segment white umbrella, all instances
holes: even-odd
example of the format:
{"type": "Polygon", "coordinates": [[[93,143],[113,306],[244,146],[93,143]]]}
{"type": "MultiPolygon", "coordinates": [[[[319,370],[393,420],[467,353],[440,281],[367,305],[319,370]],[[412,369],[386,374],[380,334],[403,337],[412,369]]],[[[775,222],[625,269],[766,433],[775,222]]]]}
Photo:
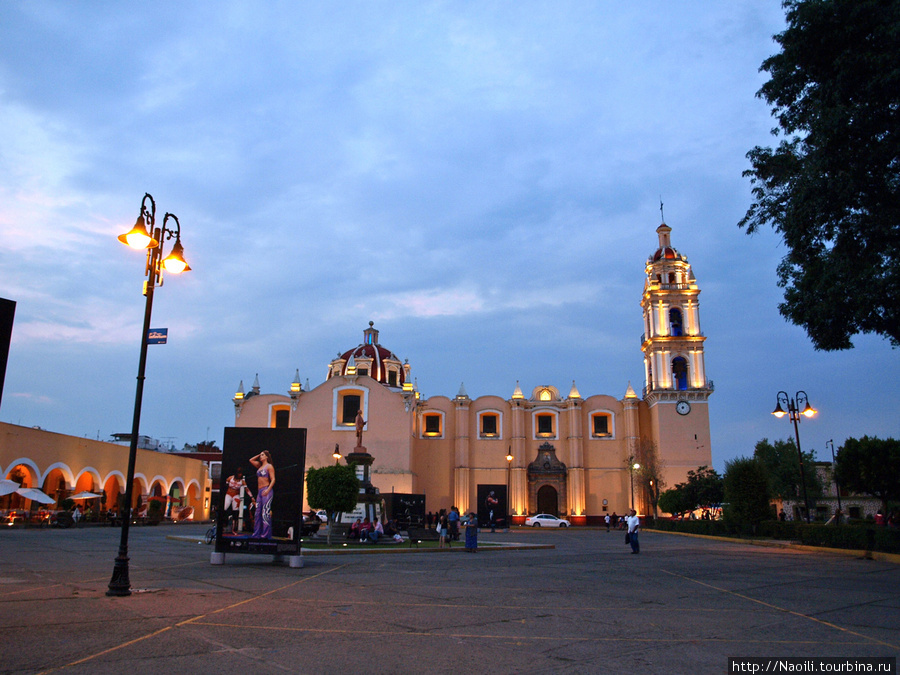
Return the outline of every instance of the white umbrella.
{"type": "Polygon", "coordinates": [[[97,498],[102,495],[88,491],[83,491],[67,498],[75,500],[97,498]]]}
{"type": "Polygon", "coordinates": [[[43,504],[50,504],[55,502],[56,500],[38,489],[34,488],[20,488],[16,490],[16,492],[26,498],[43,504]]]}
{"type": "Polygon", "coordinates": [[[0,482],[0,496],[4,496],[12,493],[16,491],[19,487],[19,483],[11,480],[6,479],[2,479],[0,482]]]}

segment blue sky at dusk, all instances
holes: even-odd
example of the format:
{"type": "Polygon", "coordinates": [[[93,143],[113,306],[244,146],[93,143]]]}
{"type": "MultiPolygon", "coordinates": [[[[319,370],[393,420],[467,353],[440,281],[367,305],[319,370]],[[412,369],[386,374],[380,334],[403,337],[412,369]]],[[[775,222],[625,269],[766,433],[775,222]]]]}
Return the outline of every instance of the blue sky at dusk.
{"type": "Polygon", "coordinates": [[[755,94],[765,80],[759,64],[778,49],[771,37],[785,26],[777,0],[726,2],[391,2],[345,3],[245,2],[2,2],[0,9],[0,295],[18,303],[0,420],[100,440],[130,430],[143,310],[143,257],[115,240],[133,224],[145,191],[156,199],[159,224],[165,211],[178,215],[190,274],[167,277],[155,296],[152,325],[169,329],[168,345],[150,347],[140,432],[176,444],[222,439],[222,428],[234,424],[232,397],[241,379],[247,389],[258,372],[263,392],[286,392],[296,370],[315,387],[333,356],[361,342],[363,329],[374,320],[382,344],[409,361],[423,396],[455,395],[463,382],[469,395],[511,395],[518,380],[525,392],[544,384],[623,397],[627,386],[643,387],[641,296],[646,258],[656,249],[661,198],[674,246],[690,260],[698,282],[708,375],[717,388],[710,400],[714,467],[751,452],[757,439],[791,437],[789,422],[772,418],[776,392],[805,390],[820,415],[802,424],[801,441],[825,460],[825,442],[864,434],[897,437],[898,352],[880,337],[859,337],[847,353],[816,353],[803,330],[780,318],[776,266],[786,251],[771,230],[749,237],[736,226],[750,203],[747,150],[774,143],[771,112],[755,94]]]}

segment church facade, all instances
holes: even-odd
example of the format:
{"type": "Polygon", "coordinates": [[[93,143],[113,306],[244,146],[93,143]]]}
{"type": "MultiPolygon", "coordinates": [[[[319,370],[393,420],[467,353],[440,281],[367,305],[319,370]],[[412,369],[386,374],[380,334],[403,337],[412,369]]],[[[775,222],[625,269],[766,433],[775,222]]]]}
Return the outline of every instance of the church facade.
{"type": "Polygon", "coordinates": [[[608,513],[624,514],[633,504],[640,514],[652,512],[650,492],[684,481],[689,470],[712,464],[708,404],[714,386],[707,378],[704,359],[704,336],[700,329],[699,288],[687,258],[671,246],[669,226],[662,224],[657,230],[659,246],[646,262],[642,300],[644,331],[641,343],[646,381],[639,393],[628,383],[621,398],[605,394],[582,396],[573,382],[568,391],[544,384],[524,392],[518,382],[510,396],[490,395],[471,399],[462,386],[456,395],[421,398],[412,378],[411,366],[380,343],[379,332],[370,321],[358,346],[342,353],[328,364],[326,380],[313,388],[304,388],[297,373],[286,394],[261,394],[258,379],[245,395],[242,384],[234,398],[236,427],[299,427],[307,429],[307,467],[324,466],[333,461],[336,448],[345,456],[356,446],[356,415],[360,411],[366,421],[362,443],[374,459],[369,478],[382,493],[425,494],[428,511],[457,508],[475,511],[489,489],[506,494],[513,523],[523,523],[528,514],[552,513],[578,524],[597,523],[608,513]]]}

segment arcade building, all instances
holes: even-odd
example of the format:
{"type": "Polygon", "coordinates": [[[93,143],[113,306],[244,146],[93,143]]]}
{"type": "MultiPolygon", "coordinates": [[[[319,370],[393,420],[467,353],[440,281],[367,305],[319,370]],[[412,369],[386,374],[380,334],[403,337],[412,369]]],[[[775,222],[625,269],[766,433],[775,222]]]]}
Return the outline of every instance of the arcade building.
{"type": "Polygon", "coordinates": [[[261,393],[258,378],[246,395],[242,383],[234,398],[235,427],[295,427],[307,429],[307,468],[331,463],[336,445],[347,455],[356,443],[355,417],[360,409],[366,422],[363,445],[375,459],[368,476],[381,493],[424,494],[429,512],[456,506],[463,512],[476,511],[489,490],[506,496],[513,524],[521,524],[529,514],[548,513],[569,519],[575,524],[599,523],[607,513],[625,514],[632,504],[640,514],[653,513],[648,491],[635,465],[657,464],[662,490],[684,481],[689,470],[712,465],[708,405],[714,384],[707,378],[699,306],[700,289],[687,258],[671,245],[671,229],[664,223],[657,228],[658,246],[646,262],[643,293],[640,303],[643,314],[642,350],[646,383],[640,392],[623,382],[623,395],[581,394],[574,383],[563,390],[547,383],[524,391],[517,381],[510,395],[488,395],[471,399],[462,385],[455,396],[420,397],[409,363],[384,346],[372,321],[363,331],[363,341],[328,363],[326,380],[313,388],[302,386],[298,372],[286,394],[261,393]]]}

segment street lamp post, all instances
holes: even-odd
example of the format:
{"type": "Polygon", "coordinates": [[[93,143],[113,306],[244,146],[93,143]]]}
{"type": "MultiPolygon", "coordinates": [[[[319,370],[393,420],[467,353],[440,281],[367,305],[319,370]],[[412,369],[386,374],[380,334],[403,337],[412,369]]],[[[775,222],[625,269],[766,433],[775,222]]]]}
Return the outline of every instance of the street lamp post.
{"type": "Polygon", "coordinates": [[[771,413],[779,419],[787,415],[793,423],[798,454],[801,482],[806,512],[807,523],[811,523],[811,516],[804,471],[803,457],[800,444],[799,431],[800,415],[810,418],[814,416],[817,412],[809,403],[806,392],[801,390],[796,393],[794,398],[790,398],[786,392],[778,391],[776,409],[771,413]]]}
{"type": "Polygon", "coordinates": [[[133,248],[147,250],[147,258],[145,271],[144,294],[146,298],[135,400],[126,479],[125,508],[121,514],[122,520],[121,538],[112,576],[107,589],[107,596],[127,596],[131,594],[129,574],[128,540],[133,494],[133,486],[148,342],[154,287],[163,285],[163,270],[176,274],[190,270],[183,257],[183,249],[180,239],[180,224],[176,216],[166,212],[161,229],[155,226],[156,203],[150,194],[145,193],[136,224],[132,230],[118,237],[119,241],[133,248]],[[162,243],[174,237],[175,242],[169,255],[163,258],[162,243]],[[177,229],[172,229],[166,225],[171,218],[177,229]]]}
{"type": "Polygon", "coordinates": [[[511,446],[506,457],[507,463],[507,485],[506,508],[506,524],[507,528],[511,528],[511,517],[510,513],[511,499],[511,465],[513,460],[513,456],[511,452],[511,446]]]}
{"type": "Polygon", "coordinates": [[[837,498],[838,506],[838,510],[843,516],[841,501],[840,490],[840,486],[835,474],[836,459],[834,449],[833,439],[830,439],[827,443],[830,448],[833,460],[832,469],[832,478],[834,482],[837,498]]]}
{"type": "Polygon", "coordinates": [[[640,464],[636,462],[633,462],[634,457],[630,457],[628,461],[631,477],[631,509],[635,509],[634,486],[634,472],[640,469],[640,464]]]}

